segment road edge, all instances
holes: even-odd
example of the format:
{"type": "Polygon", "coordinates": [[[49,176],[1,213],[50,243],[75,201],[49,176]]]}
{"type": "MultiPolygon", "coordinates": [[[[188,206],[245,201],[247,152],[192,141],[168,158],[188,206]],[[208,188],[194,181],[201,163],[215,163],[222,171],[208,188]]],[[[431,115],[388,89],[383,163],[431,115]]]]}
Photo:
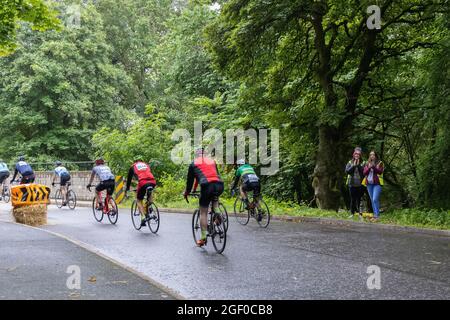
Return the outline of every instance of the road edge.
{"type": "Polygon", "coordinates": [[[135,275],[159,289],[170,295],[177,300],[188,300],[185,298],[181,294],[151,278],[141,272],[118,261],[104,254],[94,247],[88,244],[78,240],[73,239],[59,233],[41,228],[6,220],[0,219],[0,222],[13,224],[22,226],[37,230],[42,231],[70,242],[75,245],[80,247],[89,252],[98,256],[135,275]]]}
{"type": "MultiPolygon", "coordinates": [[[[445,230],[422,228],[407,226],[396,225],[392,224],[372,223],[363,222],[339,219],[333,218],[317,217],[278,215],[272,215],[271,220],[299,223],[312,223],[325,225],[342,226],[352,226],[372,228],[377,228],[385,230],[431,235],[450,237],[450,230],[445,230]]],[[[159,212],[169,213],[192,214],[193,209],[160,208],[159,208],[159,212]]],[[[80,203],[79,207],[90,207],[91,205],[80,203]]]]}
{"type": "MultiPolygon", "coordinates": [[[[290,216],[286,215],[280,216],[276,215],[272,215],[270,220],[299,223],[309,223],[326,225],[343,226],[354,226],[371,228],[372,227],[386,230],[413,233],[432,235],[436,235],[450,237],[450,230],[444,230],[420,228],[407,226],[394,225],[390,224],[372,223],[354,221],[330,218],[313,217],[299,216],[290,216]]],[[[159,208],[159,212],[171,213],[192,214],[193,210],[180,209],[166,208],[159,208]]]]}

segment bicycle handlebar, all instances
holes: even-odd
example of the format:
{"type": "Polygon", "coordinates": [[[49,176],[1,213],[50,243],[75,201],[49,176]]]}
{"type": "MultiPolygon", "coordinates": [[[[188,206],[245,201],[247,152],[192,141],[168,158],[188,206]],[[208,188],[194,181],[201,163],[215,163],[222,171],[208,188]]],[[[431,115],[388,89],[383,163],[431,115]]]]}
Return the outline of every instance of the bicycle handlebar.
{"type": "Polygon", "coordinates": [[[188,197],[190,196],[195,198],[199,198],[200,197],[200,193],[198,192],[194,192],[187,194],[187,195],[183,193],[182,195],[183,195],[187,203],[189,203],[188,197]]]}

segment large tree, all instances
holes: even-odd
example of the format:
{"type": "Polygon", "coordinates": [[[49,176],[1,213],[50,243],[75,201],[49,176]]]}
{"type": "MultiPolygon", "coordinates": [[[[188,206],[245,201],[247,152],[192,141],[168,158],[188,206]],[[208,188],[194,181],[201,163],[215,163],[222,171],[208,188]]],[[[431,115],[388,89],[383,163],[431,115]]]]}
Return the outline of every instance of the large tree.
{"type": "Polygon", "coordinates": [[[0,0],[0,57],[9,54],[15,50],[17,46],[16,39],[16,31],[18,28],[20,22],[27,22],[31,24],[33,30],[38,30],[42,31],[59,27],[59,21],[57,18],[57,12],[49,7],[45,0],[0,0]]]}
{"type": "MultiPolygon", "coordinates": [[[[269,107],[284,111],[293,109],[303,113],[313,113],[307,117],[317,125],[318,143],[313,183],[317,204],[324,209],[338,209],[343,180],[342,170],[351,147],[349,143],[355,121],[363,111],[372,107],[370,101],[366,104],[360,104],[360,97],[369,94],[368,82],[374,74],[381,73],[392,58],[403,56],[420,49],[432,46],[428,33],[435,17],[444,9],[444,1],[422,0],[395,1],[391,0],[378,1],[382,20],[381,29],[370,29],[367,25],[368,16],[367,9],[372,3],[368,1],[318,1],[298,0],[286,1],[230,0],[222,6],[220,18],[208,29],[209,45],[218,67],[233,79],[241,80],[249,90],[261,93],[267,103],[259,109],[265,112],[269,107]],[[262,88],[258,92],[253,88],[262,88]]],[[[303,122],[304,116],[298,122],[303,122]]],[[[383,105],[382,99],[378,104],[383,105]]]]}
{"type": "Polygon", "coordinates": [[[93,5],[86,5],[81,11],[81,23],[79,28],[66,28],[59,32],[36,33],[24,28],[17,34],[21,45],[14,54],[0,59],[0,111],[2,115],[0,122],[0,150],[4,158],[11,158],[22,152],[34,157],[43,156],[51,159],[60,158],[70,160],[88,160],[91,152],[90,139],[95,129],[104,124],[115,126],[120,125],[120,111],[123,107],[123,93],[131,82],[121,68],[111,64],[111,48],[106,41],[105,29],[100,16],[93,5]]]}

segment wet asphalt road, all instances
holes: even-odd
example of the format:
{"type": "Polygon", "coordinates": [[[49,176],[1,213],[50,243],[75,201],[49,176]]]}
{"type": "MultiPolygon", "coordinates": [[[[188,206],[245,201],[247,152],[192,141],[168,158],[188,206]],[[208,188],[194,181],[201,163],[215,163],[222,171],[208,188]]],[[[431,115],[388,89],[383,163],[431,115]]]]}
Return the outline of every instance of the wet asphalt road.
{"type": "Polygon", "coordinates": [[[227,246],[223,255],[216,254],[211,244],[204,249],[195,247],[191,230],[191,214],[161,214],[161,227],[157,235],[151,234],[148,229],[138,232],[132,227],[129,210],[121,209],[118,223],[115,227],[105,220],[102,224],[95,221],[89,208],[78,208],[74,211],[49,206],[49,225],[44,228],[82,242],[96,248],[102,253],[140,272],[189,299],[450,299],[450,237],[434,236],[383,230],[371,227],[353,227],[329,226],[272,221],[268,229],[260,229],[254,220],[247,226],[241,226],[231,218],[227,246]],[[367,285],[367,268],[372,265],[380,266],[381,273],[381,289],[368,290],[367,285]]]}
{"type": "Polygon", "coordinates": [[[36,299],[43,300],[52,299],[65,300],[128,299],[139,300],[143,299],[160,300],[173,299],[169,294],[152,285],[138,276],[66,240],[43,231],[30,228],[15,224],[0,222],[0,300],[6,299],[11,300],[18,299],[25,300],[36,299]],[[79,267],[79,288],[71,286],[78,284],[73,277],[79,267]],[[66,286],[69,279],[70,287],[66,286]]]}

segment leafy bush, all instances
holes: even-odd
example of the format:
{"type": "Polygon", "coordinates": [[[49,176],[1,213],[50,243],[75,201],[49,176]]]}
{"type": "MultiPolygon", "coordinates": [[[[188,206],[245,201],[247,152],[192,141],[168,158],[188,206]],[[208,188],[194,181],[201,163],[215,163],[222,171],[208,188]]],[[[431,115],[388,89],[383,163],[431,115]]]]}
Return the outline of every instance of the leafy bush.
{"type": "Polygon", "coordinates": [[[157,188],[155,192],[155,200],[159,205],[164,206],[173,201],[182,200],[182,194],[185,190],[186,182],[182,180],[177,179],[171,175],[167,175],[158,179],[158,183],[157,188]]]}

